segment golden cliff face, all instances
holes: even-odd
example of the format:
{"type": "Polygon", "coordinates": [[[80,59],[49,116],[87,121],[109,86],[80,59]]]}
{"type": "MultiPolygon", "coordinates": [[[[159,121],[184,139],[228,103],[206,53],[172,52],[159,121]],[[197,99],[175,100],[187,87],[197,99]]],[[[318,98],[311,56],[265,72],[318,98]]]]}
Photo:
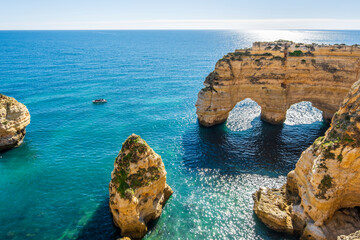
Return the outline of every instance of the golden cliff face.
{"type": "Polygon", "coordinates": [[[299,195],[301,199],[301,205],[306,213],[314,220],[316,225],[321,225],[335,213],[339,209],[360,206],[360,80],[352,86],[349,94],[345,99],[340,109],[334,116],[332,120],[331,126],[327,131],[324,137],[317,139],[314,144],[304,151],[296,166],[294,175],[298,188],[299,195]]]}
{"type": "Polygon", "coordinates": [[[26,126],[30,123],[30,115],[28,110],[24,104],[20,103],[13,98],[0,94],[0,152],[7,150],[20,145],[25,137],[26,129],[25,131],[26,126]]]}
{"type": "Polygon", "coordinates": [[[307,45],[284,41],[276,42],[254,42],[252,49],[237,50],[226,55],[216,63],[215,69],[205,80],[203,89],[199,93],[196,105],[199,122],[205,126],[211,126],[224,122],[235,105],[246,98],[250,98],[258,103],[262,107],[261,116],[263,120],[275,124],[281,123],[285,120],[286,112],[291,105],[303,101],[311,101],[313,106],[323,111],[324,118],[330,120],[344,98],[353,83],[359,78],[360,64],[360,47],[356,46],[334,45],[307,45]]]}
{"type": "Polygon", "coordinates": [[[141,239],[147,232],[147,223],[152,220],[159,218],[162,212],[162,208],[173,192],[171,188],[166,183],[166,173],[164,165],[160,156],[153,151],[145,141],[135,134],[131,134],[123,144],[122,148],[114,163],[114,169],[111,175],[111,181],[109,186],[110,202],[109,204],[115,225],[121,229],[122,236],[130,237],[133,239],[141,239]]]}
{"type": "Polygon", "coordinates": [[[292,233],[301,233],[304,239],[335,239],[340,235],[346,235],[360,229],[360,80],[353,85],[338,111],[334,115],[331,124],[324,137],[319,138],[306,150],[302,154],[294,170],[288,174],[288,180],[283,191],[272,189],[260,189],[254,196],[254,211],[267,226],[275,230],[292,233]],[[277,193],[279,204],[272,200],[277,193]]]}

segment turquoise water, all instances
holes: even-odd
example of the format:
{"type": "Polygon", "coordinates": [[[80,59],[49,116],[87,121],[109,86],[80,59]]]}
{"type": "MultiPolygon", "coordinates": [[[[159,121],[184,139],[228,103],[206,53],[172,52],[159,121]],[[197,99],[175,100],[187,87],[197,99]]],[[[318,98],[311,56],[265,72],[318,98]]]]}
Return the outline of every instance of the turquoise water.
{"type": "Polygon", "coordinates": [[[145,239],[291,239],[291,237],[268,230],[252,212],[252,194],[259,186],[278,186],[284,183],[286,174],[293,168],[302,151],[329,127],[321,121],[321,113],[308,103],[300,103],[289,110],[286,123],[282,126],[275,126],[262,122],[259,118],[259,106],[250,100],[241,101],[232,112],[227,123],[211,128],[202,128],[197,124],[194,104],[205,77],[212,71],[217,60],[236,48],[249,47],[253,41],[287,39],[300,42],[336,43],[359,44],[360,31],[253,31],[247,32],[225,31],[0,31],[0,92],[13,97],[27,105],[32,118],[24,142],[19,148],[0,154],[0,239],[116,239],[119,235],[118,229],[114,228],[108,208],[108,185],[114,161],[126,137],[132,133],[140,134],[163,159],[168,173],[168,182],[175,192],[165,207],[161,217],[147,235],[145,239]],[[95,98],[107,98],[108,104],[95,105],[90,102],[95,98]]]}

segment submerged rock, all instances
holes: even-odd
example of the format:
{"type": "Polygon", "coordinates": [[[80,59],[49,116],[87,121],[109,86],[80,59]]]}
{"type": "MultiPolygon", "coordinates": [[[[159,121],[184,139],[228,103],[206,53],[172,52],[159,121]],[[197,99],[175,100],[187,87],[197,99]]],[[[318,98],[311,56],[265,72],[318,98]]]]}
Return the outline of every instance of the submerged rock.
{"type": "Polygon", "coordinates": [[[348,235],[360,229],[360,128],[360,79],[352,87],[348,95],[344,100],[338,112],[334,115],[331,124],[324,137],[319,138],[306,150],[302,153],[294,171],[289,172],[287,182],[280,190],[272,189],[260,189],[254,195],[254,210],[256,214],[268,227],[278,231],[301,234],[302,239],[335,239],[341,235],[348,235]]]}
{"type": "Polygon", "coordinates": [[[26,132],[25,128],[30,122],[30,115],[28,110],[25,105],[17,101],[13,98],[0,94],[0,152],[19,146],[22,142],[25,136],[26,132]]]}
{"type": "Polygon", "coordinates": [[[109,186],[110,200],[110,208],[115,225],[121,229],[122,236],[138,239],[142,238],[147,232],[147,225],[149,221],[159,218],[162,212],[162,208],[173,192],[171,188],[166,183],[166,173],[164,165],[160,156],[154,152],[152,148],[139,136],[133,134],[126,139],[123,144],[122,148],[114,163],[114,169],[111,175],[111,181],[109,186]]]}

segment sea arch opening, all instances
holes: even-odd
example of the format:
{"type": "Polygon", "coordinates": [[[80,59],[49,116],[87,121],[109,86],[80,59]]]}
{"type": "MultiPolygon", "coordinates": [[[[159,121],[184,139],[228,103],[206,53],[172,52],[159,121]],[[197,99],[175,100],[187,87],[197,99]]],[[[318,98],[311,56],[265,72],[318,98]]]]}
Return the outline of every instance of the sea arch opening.
{"type": "Polygon", "coordinates": [[[323,120],[323,111],[313,106],[313,104],[309,101],[302,101],[291,105],[286,112],[286,117],[284,123],[284,124],[291,125],[311,124],[317,122],[322,122],[323,120]]]}
{"type": "Polygon", "coordinates": [[[251,128],[252,126],[252,122],[258,117],[260,121],[261,110],[261,106],[255,101],[250,98],[245,98],[237,103],[232,109],[229,113],[229,115],[226,122],[226,125],[230,130],[235,131],[244,131],[251,128]]]}

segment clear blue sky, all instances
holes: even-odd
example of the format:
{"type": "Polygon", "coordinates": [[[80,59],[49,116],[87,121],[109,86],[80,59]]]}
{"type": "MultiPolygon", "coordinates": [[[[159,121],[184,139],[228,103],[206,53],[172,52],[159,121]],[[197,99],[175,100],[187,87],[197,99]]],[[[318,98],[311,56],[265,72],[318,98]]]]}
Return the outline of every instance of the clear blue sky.
{"type": "Polygon", "coordinates": [[[303,28],[344,29],[360,29],[360,0],[267,0],[226,0],[222,1],[216,0],[183,0],[179,1],[165,0],[96,0],[0,0],[0,29],[110,29],[187,28],[237,28],[241,29],[252,28],[303,28]]]}

